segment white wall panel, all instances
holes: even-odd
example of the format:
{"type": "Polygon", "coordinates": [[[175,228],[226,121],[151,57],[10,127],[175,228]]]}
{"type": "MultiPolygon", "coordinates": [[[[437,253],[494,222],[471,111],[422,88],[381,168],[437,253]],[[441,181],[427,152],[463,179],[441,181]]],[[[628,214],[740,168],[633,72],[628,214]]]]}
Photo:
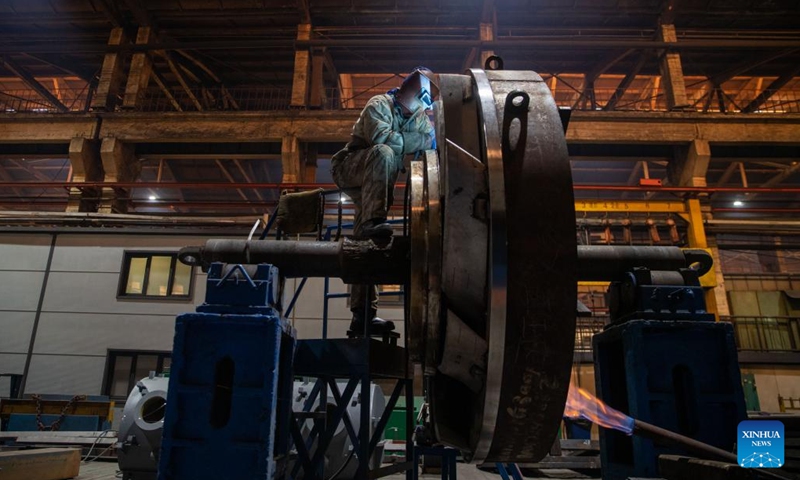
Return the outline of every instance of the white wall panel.
{"type": "Polygon", "coordinates": [[[33,355],[25,393],[44,393],[74,395],[78,394],[97,395],[101,394],[103,375],[106,361],[105,357],[46,355],[33,355]]]}
{"type": "Polygon", "coordinates": [[[42,313],[33,353],[97,355],[105,356],[108,349],[151,350],[171,351],[174,333],[175,315],[122,315],[110,313],[86,314],[42,313]]]}
{"type": "Polygon", "coordinates": [[[42,311],[51,312],[138,314],[162,314],[175,315],[195,309],[193,301],[185,300],[174,300],[152,301],[136,299],[116,299],[119,277],[119,273],[51,272],[42,311]]]}
{"type": "MultiPolygon", "coordinates": [[[[16,354],[0,353],[0,373],[23,374],[26,355],[24,354],[16,354]]],[[[9,395],[10,381],[9,377],[2,377],[0,380],[0,397],[5,397],[9,395]]]]}
{"type": "Polygon", "coordinates": [[[125,250],[148,251],[146,250],[176,252],[184,246],[199,245],[205,242],[206,238],[200,237],[141,235],[63,235],[58,238],[54,255],[52,267],[52,271],[119,272],[125,250]]]}
{"type": "MultiPolygon", "coordinates": [[[[45,269],[50,247],[51,239],[51,235],[4,234],[0,234],[0,271],[5,270],[37,270],[42,271],[45,269]]],[[[1,285],[6,280],[0,280],[1,285]]]]}
{"type": "Polygon", "coordinates": [[[14,310],[19,311],[36,311],[41,290],[44,273],[43,271],[15,271],[13,272],[0,272],[0,311],[14,310]]]}
{"type": "Polygon", "coordinates": [[[35,314],[34,312],[16,312],[0,311],[0,352],[7,353],[27,353],[33,326],[35,314]]]}

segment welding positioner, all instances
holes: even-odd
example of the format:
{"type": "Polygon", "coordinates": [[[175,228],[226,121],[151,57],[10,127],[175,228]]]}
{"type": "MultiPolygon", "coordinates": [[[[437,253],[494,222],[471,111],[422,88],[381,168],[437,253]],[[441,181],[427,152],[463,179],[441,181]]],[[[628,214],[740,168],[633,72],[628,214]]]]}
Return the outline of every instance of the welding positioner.
{"type": "Polygon", "coordinates": [[[676,247],[580,247],[576,246],[574,195],[564,132],[566,125],[545,82],[536,72],[472,70],[463,75],[440,75],[440,98],[434,110],[438,150],[429,150],[411,162],[408,197],[410,207],[408,236],[397,235],[387,244],[346,238],[338,242],[235,240],[209,240],[204,246],[183,248],[178,257],[186,264],[207,266],[213,262],[256,264],[267,263],[277,267],[283,277],[340,277],[347,283],[405,284],[408,316],[405,330],[408,357],[422,367],[434,431],[439,441],[461,450],[473,462],[537,462],[548,453],[561,423],[570,377],[573,354],[578,280],[612,280],[633,268],[644,266],[657,270],[678,270],[696,263],[698,254],[710,265],[707,253],[684,252],[676,247]]]}

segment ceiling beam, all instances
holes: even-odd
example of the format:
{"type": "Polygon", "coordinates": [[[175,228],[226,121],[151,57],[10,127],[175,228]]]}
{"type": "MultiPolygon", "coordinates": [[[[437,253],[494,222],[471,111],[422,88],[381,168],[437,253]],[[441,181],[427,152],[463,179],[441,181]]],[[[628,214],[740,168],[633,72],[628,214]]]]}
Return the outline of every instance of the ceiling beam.
{"type": "Polygon", "coordinates": [[[709,80],[713,85],[720,85],[728,81],[736,76],[739,76],[755,68],[785,56],[798,52],[798,49],[787,49],[765,56],[762,54],[753,56],[748,59],[725,71],[710,77],[709,80]]]}
{"type": "Polygon", "coordinates": [[[99,69],[92,71],[76,64],[77,62],[73,59],[62,57],[64,56],[48,55],[44,54],[34,55],[24,54],[30,58],[36,60],[58,69],[67,74],[75,76],[88,83],[92,83],[98,80],[99,69]]]}
{"type": "Polygon", "coordinates": [[[161,51],[160,53],[166,61],[170,70],[176,78],[183,89],[198,111],[204,110],[201,104],[190,88],[172,57],[171,52],[161,51]]]}
{"type": "Polygon", "coordinates": [[[741,112],[746,113],[751,113],[757,110],[772,97],[775,93],[800,74],[800,63],[798,63],[785,72],[779,77],[772,82],[752,101],[741,109],[741,112]]]}
{"type": "Polygon", "coordinates": [[[624,77],[607,103],[603,108],[603,110],[613,110],[622,98],[641,70],[649,58],[649,54],[646,52],[642,52],[639,59],[629,72],[624,77]]]}
{"type": "MultiPolygon", "coordinates": [[[[231,183],[237,183],[233,177],[228,171],[224,165],[219,159],[215,159],[216,164],[221,171],[224,177],[231,183]]],[[[239,195],[245,202],[250,200],[241,188],[236,188],[239,195]]]]}
{"type": "Polygon", "coordinates": [[[157,27],[156,23],[147,8],[138,0],[122,0],[122,1],[133,16],[138,26],[143,27],[141,26],[157,27]]]}
{"type": "MultiPolygon", "coordinates": [[[[223,80],[210,68],[203,62],[194,55],[184,50],[180,49],[175,51],[180,55],[176,60],[182,61],[183,66],[197,68],[201,76],[205,75],[211,80],[220,91],[226,105],[230,105],[234,110],[239,110],[239,105],[224,84],[223,80]]],[[[197,76],[194,72],[193,75],[197,76]]]]}
{"type": "Polygon", "coordinates": [[[595,66],[595,67],[586,74],[588,80],[593,83],[599,76],[605,73],[609,69],[635,51],[632,49],[625,49],[627,50],[613,52],[607,55],[599,62],[595,66]]]}
{"type": "MultiPolygon", "coordinates": [[[[538,51],[551,50],[560,51],[621,49],[658,50],[670,49],[674,51],[693,50],[729,51],[800,48],[800,39],[780,39],[770,40],[735,38],[710,38],[688,39],[675,43],[642,39],[610,39],[606,37],[554,38],[529,38],[505,36],[492,41],[483,41],[479,39],[427,38],[403,38],[405,49],[424,48],[461,48],[478,47],[483,50],[518,49],[522,51],[538,51]]],[[[53,41],[36,43],[21,47],[17,45],[0,45],[0,54],[39,53],[89,53],[102,54],[110,52],[187,49],[206,50],[258,50],[287,47],[304,48],[320,47],[337,48],[388,49],[396,48],[398,40],[390,38],[327,38],[317,37],[306,40],[276,37],[267,39],[227,40],[208,40],[180,42],[167,40],[148,45],[131,45],[109,46],[86,42],[53,41]]]]}
{"type": "MultiPolygon", "coordinates": [[[[0,180],[7,182],[12,182],[16,181],[10,174],[7,170],[5,166],[0,163],[0,180]]],[[[22,196],[19,188],[14,187],[11,189],[16,196],[22,196]]]]}
{"type": "Polygon", "coordinates": [[[40,181],[45,181],[50,182],[55,180],[49,177],[38,171],[33,167],[26,162],[19,160],[9,160],[9,162],[30,174],[35,178],[40,181]]]}
{"type": "Polygon", "coordinates": [[[129,39],[136,39],[137,27],[130,23],[120,9],[120,3],[116,0],[98,0],[102,6],[103,13],[114,28],[121,28],[125,34],[125,37],[129,39]]]}
{"type": "Polygon", "coordinates": [[[782,182],[794,174],[800,171],[800,162],[796,162],[792,165],[788,166],[780,173],[763,183],[760,187],[763,188],[770,188],[774,187],[782,182]]]}
{"type": "Polygon", "coordinates": [[[312,23],[311,19],[311,15],[308,0],[296,0],[298,8],[300,12],[301,18],[301,23],[308,23],[308,24],[312,23]]]}
{"type": "Polygon", "coordinates": [[[9,57],[5,57],[3,60],[3,65],[26,84],[30,88],[34,90],[42,97],[63,113],[69,111],[69,108],[65,105],[45,87],[34,78],[30,73],[9,57]]]}
{"type": "MultiPolygon", "coordinates": [[[[483,24],[492,24],[492,32],[496,32],[495,0],[484,0],[481,9],[481,14],[479,22],[479,34],[484,29],[480,26],[483,24]]],[[[481,50],[480,46],[473,46],[469,51],[462,64],[461,71],[465,71],[473,66],[475,61],[479,56],[481,50]]],[[[478,67],[482,68],[485,66],[481,65],[478,67]]]]}
{"type": "Polygon", "coordinates": [[[731,162],[726,169],[718,181],[716,185],[717,187],[721,187],[725,185],[730,179],[737,170],[740,162],[731,162]]]}
{"type": "Polygon", "coordinates": [[[166,81],[160,72],[158,72],[156,68],[152,68],[151,73],[153,79],[160,89],[165,95],[175,109],[180,112],[183,110],[179,103],[169,89],[166,81]]]}

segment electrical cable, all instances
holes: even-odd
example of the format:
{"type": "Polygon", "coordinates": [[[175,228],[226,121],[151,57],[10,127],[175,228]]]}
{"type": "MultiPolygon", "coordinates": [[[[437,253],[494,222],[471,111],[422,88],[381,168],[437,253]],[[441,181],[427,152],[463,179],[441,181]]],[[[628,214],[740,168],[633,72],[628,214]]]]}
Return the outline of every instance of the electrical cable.
{"type": "Polygon", "coordinates": [[[84,459],[83,462],[92,462],[100,458],[100,457],[114,446],[114,444],[112,443],[99,453],[93,458],[88,460],[84,459]]]}
{"type": "MultiPolygon", "coordinates": [[[[107,438],[104,436],[108,433],[116,432],[110,429],[109,430],[105,430],[98,435],[92,444],[90,448],[87,453],[81,461],[86,462],[89,457],[96,446],[102,438],[107,438]]],[[[111,444],[96,457],[94,458],[96,459],[112,446],[114,444],[111,444]]]]}

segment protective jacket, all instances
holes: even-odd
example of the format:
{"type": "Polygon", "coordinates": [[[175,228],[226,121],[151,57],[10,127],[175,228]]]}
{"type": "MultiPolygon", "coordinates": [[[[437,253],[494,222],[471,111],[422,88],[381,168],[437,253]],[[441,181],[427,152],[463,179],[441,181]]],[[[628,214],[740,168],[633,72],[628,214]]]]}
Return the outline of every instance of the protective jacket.
{"type": "Polygon", "coordinates": [[[404,155],[431,148],[433,127],[424,110],[420,109],[407,118],[403,116],[401,108],[395,104],[394,97],[388,93],[371,97],[353,128],[351,140],[344,149],[351,152],[382,144],[390,147],[394,154],[395,165],[397,169],[401,168],[404,155]]]}

